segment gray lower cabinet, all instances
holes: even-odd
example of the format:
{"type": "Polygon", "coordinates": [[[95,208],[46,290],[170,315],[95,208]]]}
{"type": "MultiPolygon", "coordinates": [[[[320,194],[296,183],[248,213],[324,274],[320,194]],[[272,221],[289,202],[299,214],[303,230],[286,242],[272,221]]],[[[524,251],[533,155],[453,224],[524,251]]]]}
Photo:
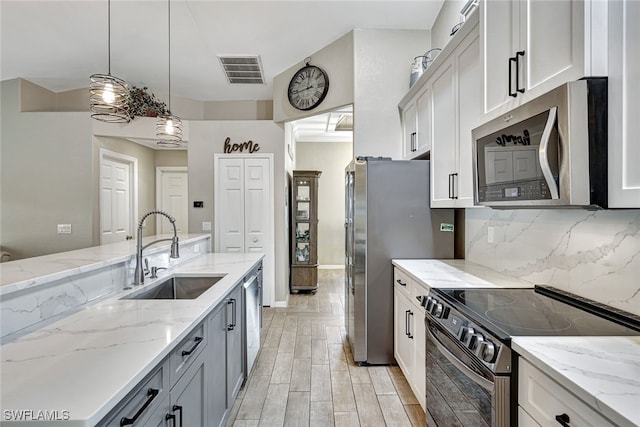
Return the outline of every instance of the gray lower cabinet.
{"type": "Polygon", "coordinates": [[[182,427],[218,427],[224,425],[245,378],[244,347],[245,338],[243,286],[240,282],[202,323],[195,327],[164,361],[157,366],[149,375],[98,424],[99,427],[109,426],[182,427]]]}
{"type": "Polygon", "coordinates": [[[244,327],[243,312],[244,314],[242,286],[240,284],[229,296],[227,302],[227,334],[226,338],[227,372],[227,404],[231,406],[241,387],[245,378],[245,367],[243,349],[244,327]]]}
{"type": "Polygon", "coordinates": [[[226,372],[227,358],[226,342],[227,332],[227,306],[226,302],[217,307],[210,316],[208,320],[209,324],[210,342],[212,344],[208,350],[208,354],[210,367],[207,380],[209,393],[208,404],[208,411],[209,425],[212,427],[220,427],[225,421],[228,410],[232,407],[233,402],[227,402],[226,372]]]}

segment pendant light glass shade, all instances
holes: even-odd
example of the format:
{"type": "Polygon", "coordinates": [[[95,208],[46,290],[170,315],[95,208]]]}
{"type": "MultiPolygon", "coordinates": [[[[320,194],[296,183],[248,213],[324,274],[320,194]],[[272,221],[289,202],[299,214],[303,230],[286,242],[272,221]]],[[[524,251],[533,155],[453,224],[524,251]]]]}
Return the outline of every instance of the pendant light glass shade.
{"type": "Polygon", "coordinates": [[[168,0],[168,86],[168,114],[159,116],[157,120],[156,129],[157,144],[161,146],[170,147],[178,147],[182,145],[182,122],[180,118],[171,113],[171,15],[170,0],[168,0]]]}
{"type": "Polygon", "coordinates": [[[110,61],[111,57],[110,53],[111,41],[110,33],[111,15],[110,0],[108,0],[108,74],[94,74],[90,76],[90,109],[92,118],[100,121],[112,123],[126,123],[131,120],[129,113],[130,89],[126,81],[111,75],[110,61]]]}

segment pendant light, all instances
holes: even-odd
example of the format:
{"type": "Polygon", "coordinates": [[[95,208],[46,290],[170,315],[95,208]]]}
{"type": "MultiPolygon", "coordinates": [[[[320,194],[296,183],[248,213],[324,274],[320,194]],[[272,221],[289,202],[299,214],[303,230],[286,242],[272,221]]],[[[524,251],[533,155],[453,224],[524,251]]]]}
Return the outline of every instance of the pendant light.
{"type": "Polygon", "coordinates": [[[167,0],[168,4],[168,88],[168,110],[167,114],[159,116],[156,125],[156,135],[158,139],[157,144],[162,146],[175,147],[181,146],[182,138],[182,122],[180,118],[171,113],[171,29],[171,15],[170,0],[167,0]]]}
{"type": "Polygon", "coordinates": [[[110,53],[111,43],[110,31],[111,21],[111,0],[108,0],[108,74],[94,74],[90,76],[90,105],[91,117],[100,121],[114,123],[126,123],[131,120],[128,113],[130,97],[129,87],[126,81],[111,75],[111,57],[110,53]]]}

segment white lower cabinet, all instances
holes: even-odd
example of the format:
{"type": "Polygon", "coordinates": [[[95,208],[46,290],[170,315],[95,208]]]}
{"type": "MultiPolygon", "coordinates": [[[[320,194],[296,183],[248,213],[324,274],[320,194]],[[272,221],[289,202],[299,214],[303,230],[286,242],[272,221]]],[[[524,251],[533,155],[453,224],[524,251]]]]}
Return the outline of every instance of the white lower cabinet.
{"type": "Polygon", "coordinates": [[[424,321],[424,310],[415,297],[426,292],[423,288],[396,268],[394,272],[394,356],[398,364],[418,401],[424,410],[426,397],[426,350],[425,346],[426,336],[424,321]]]}
{"type": "Polygon", "coordinates": [[[518,384],[519,426],[523,427],[568,425],[572,426],[593,427],[612,427],[616,425],[604,417],[595,409],[589,406],[568,390],[524,359],[520,358],[518,364],[519,369],[518,384]]]}

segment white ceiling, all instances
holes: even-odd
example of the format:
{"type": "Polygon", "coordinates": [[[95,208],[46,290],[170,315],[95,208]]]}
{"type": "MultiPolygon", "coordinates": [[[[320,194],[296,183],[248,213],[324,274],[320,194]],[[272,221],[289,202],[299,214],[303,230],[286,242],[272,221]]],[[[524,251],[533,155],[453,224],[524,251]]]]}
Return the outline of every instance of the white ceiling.
{"type": "MultiPolygon", "coordinates": [[[[171,59],[172,67],[171,95],[198,100],[243,100],[272,99],[272,81],[274,77],[355,28],[430,29],[444,0],[403,1],[399,0],[369,1],[309,0],[261,1],[171,0],[171,59]],[[260,55],[267,85],[228,85],[216,55],[237,55],[260,55]]],[[[56,92],[87,87],[89,74],[107,73],[107,0],[45,0],[41,1],[23,0],[16,1],[0,0],[0,76],[2,80],[22,77],[56,92]]],[[[148,86],[152,92],[166,93],[168,84],[168,51],[167,2],[154,0],[111,0],[111,73],[137,86],[148,86]]]]}

